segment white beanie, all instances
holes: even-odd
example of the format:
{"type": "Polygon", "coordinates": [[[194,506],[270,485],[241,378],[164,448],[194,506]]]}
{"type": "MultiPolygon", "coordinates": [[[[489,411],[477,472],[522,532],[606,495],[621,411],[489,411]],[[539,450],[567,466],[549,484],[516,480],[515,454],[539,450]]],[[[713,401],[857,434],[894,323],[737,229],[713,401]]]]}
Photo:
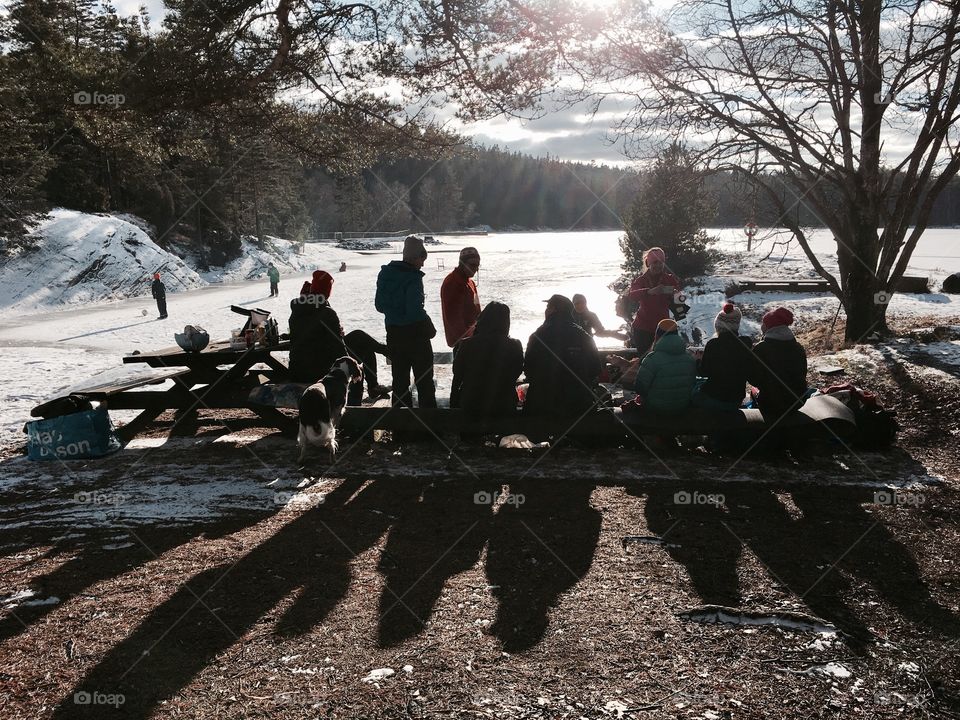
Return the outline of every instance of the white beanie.
{"type": "Polygon", "coordinates": [[[715,319],[715,329],[718,335],[722,331],[727,331],[737,335],[739,334],[739,329],[742,318],[742,313],[732,302],[725,302],[715,319]]]}

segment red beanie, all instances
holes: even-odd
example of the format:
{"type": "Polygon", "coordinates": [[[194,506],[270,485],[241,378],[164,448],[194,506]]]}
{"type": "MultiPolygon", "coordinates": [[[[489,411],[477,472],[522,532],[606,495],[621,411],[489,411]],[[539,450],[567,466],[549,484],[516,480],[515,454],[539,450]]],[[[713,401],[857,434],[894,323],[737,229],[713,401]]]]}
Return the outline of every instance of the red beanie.
{"type": "Polygon", "coordinates": [[[793,323],[794,317],[791,311],[784,307],[780,307],[765,314],[762,319],[761,328],[764,330],[779,326],[788,326],[793,323]]]}
{"type": "Polygon", "coordinates": [[[323,295],[325,298],[330,296],[334,279],[327,271],[317,270],[313,272],[311,286],[311,293],[317,295],[323,295]]]}
{"type": "Polygon", "coordinates": [[[154,273],[154,279],[160,279],[160,273],[158,272],[156,273],[154,273]]]}

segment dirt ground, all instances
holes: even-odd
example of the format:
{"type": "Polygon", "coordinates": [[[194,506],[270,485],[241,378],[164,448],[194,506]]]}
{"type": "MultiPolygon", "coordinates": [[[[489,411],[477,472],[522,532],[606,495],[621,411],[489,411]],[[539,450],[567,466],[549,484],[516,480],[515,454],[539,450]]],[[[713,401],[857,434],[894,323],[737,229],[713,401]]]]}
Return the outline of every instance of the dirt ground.
{"type": "MultiPolygon", "coordinates": [[[[877,392],[903,425],[898,448],[882,453],[855,452],[836,443],[807,458],[715,457],[695,448],[584,448],[571,443],[546,451],[505,451],[479,444],[357,442],[335,470],[286,507],[240,509],[204,520],[152,523],[123,517],[77,532],[69,516],[40,525],[18,524],[23,503],[43,496],[1,485],[0,718],[330,718],[960,718],[960,503],[957,441],[960,434],[960,380],[955,372],[925,372],[921,353],[909,363],[879,347],[862,347],[857,357],[872,358],[876,365],[848,363],[846,376],[877,392]],[[10,599],[25,588],[58,602],[29,606],[10,599]]],[[[115,468],[87,489],[109,492],[111,480],[175,463],[208,466],[212,480],[237,477],[255,465],[291,467],[293,444],[228,418],[205,418],[197,433],[253,439],[163,448],[141,461],[115,456],[115,468]]],[[[830,352],[821,327],[804,334],[812,355],[830,352]]],[[[151,431],[156,438],[169,433],[169,419],[151,431]]],[[[915,319],[897,330],[903,335],[924,324],[915,319]]],[[[823,383],[811,358],[811,382],[823,383]]]]}

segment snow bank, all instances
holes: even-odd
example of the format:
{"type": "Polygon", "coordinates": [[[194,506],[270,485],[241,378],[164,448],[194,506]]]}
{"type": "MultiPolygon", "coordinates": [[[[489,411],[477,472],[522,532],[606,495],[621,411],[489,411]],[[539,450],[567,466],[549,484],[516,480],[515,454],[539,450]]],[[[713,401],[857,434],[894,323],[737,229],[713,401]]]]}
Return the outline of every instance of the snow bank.
{"type": "Polygon", "coordinates": [[[177,257],[156,245],[144,229],[120,217],[89,214],[57,208],[37,228],[38,247],[8,259],[0,268],[0,307],[22,310],[35,310],[58,305],[76,305],[148,294],[153,272],[162,272],[168,291],[192,290],[205,285],[200,276],[177,257]]]}

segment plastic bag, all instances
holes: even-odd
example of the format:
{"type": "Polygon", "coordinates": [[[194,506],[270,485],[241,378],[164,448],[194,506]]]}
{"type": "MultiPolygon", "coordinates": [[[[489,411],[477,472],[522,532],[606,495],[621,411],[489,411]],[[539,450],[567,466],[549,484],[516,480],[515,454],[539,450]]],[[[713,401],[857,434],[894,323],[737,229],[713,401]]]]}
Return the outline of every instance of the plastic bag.
{"type": "Polygon", "coordinates": [[[106,407],[101,405],[95,408],[52,418],[28,422],[25,426],[25,431],[28,435],[28,457],[32,460],[60,460],[97,458],[119,450],[122,446],[116,435],[106,407]]]}

